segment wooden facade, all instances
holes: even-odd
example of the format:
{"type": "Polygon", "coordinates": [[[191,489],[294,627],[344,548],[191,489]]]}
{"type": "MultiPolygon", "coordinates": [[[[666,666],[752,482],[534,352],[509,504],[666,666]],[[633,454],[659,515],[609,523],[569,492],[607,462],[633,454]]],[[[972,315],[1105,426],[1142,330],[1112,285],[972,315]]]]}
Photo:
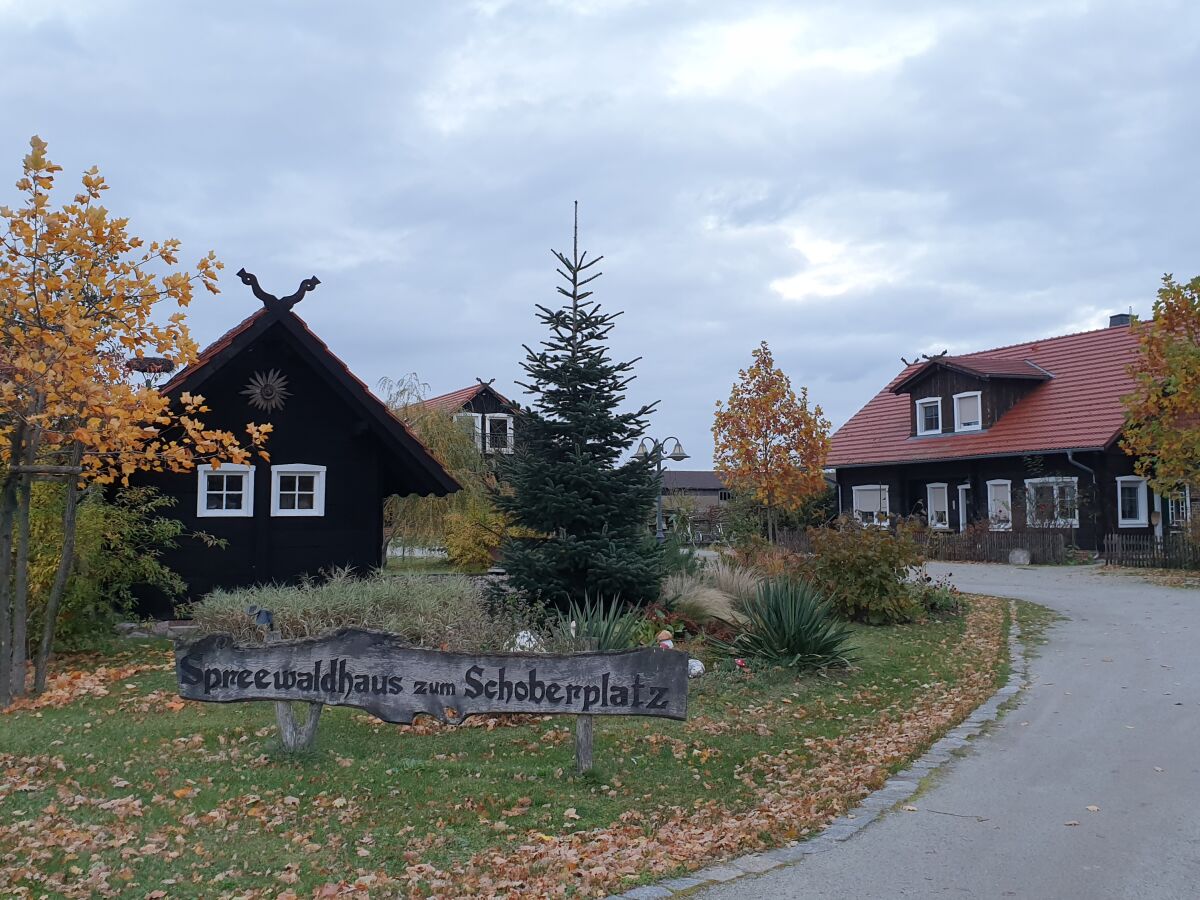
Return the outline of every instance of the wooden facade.
{"type": "Polygon", "coordinates": [[[910,434],[918,436],[916,400],[937,397],[940,402],[940,434],[951,434],[955,432],[954,396],[980,391],[981,401],[982,429],[987,430],[1023,398],[1040,385],[1042,378],[984,378],[945,367],[935,366],[928,369],[901,389],[915,401],[910,405],[910,434]]]}
{"type": "MultiPolygon", "coordinates": [[[[1076,547],[1100,551],[1105,533],[1151,534],[1156,530],[1148,515],[1146,526],[1120,526],[1118,511],[1118,476],[1133,476],[1133,460],[1114,447],[1104,451],[1054,453],[945,460],[905,464],[842,467],[836,470],[840,510],[852,514],[854,486],[886,485],[888,489],[888,513],[893,516],[928,516],[929,484],[947,485],[948,508],[947,532],[963,531],[971,523],[989,523],[988,481],[1010,482],[1011,522],[998,530],[1022,531],[1033,528],[1064,528],[1031,510],[1026,482],[1049,478],[1075,479],[1078,524],[1067,527],[1076,547]]],[[[1147,490],[1148,513],[1162,509],[1161,501],[1147,490]]]]}
{"type": "MultiPolygon", "coordinates": [[[[215,588],[232,588],[271,582],[292,582],[339,566],[365,572],[382,565],[382,501],[392,494],[447,494],[459,486],[426,449],[290,310],[266,308],[204,352],[198,362],[162,388],[171,397],[186,391],[204,396],[212,411],[204,416],[207,426],[243,433],[247,421],[274,426],[267,443],[270,460],[254,459],[248,477],[236,481],[231,509],[208,509],[224,503],[206,478],[215,472],[165,473],[144,476],[139,482],[155,486],[178,501],[172,513],[191,532],[204,532],[223,541],[222,548],[186,536],[162,558],[188,585],[188,599],[196,598],[215,588]],[[277,390],[275,400],[263,408],[263,396],[252,387],[271,379],[277,390]]],[[[145,597],[142,613],[163,616],[171,611],[163,598],[145,597]]],[[[237,477],[235,466],[217,470],[237,477]]]]}

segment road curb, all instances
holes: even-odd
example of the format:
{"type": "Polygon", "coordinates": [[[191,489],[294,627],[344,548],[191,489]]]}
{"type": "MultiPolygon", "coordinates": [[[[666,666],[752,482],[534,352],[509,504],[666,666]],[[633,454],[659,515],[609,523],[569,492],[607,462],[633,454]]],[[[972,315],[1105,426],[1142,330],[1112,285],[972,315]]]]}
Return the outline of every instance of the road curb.
{"type": "Polygon", "coordinates": [[[747,854],[679,877],[636,888],[618,895],[611,895],[605,900],[646,900],[684,895],[705,888],[801,862],[807,856],[828,851],[853,836],[916,793],[922,779],[937,771],[954,757],[955,753],[970,746],[969,741],[1000,716],[1002,708],[1021,690],[1028,674],[1028,661],[1021,641],[1015,602],[1010,601],[1010,626],[1008,638],[1010,672],[1006,683],[962,721],[931,746],[925,753],[862,800],[853,810],[829,823],[822,832],[806,840],[775,849],[747,854]]]}

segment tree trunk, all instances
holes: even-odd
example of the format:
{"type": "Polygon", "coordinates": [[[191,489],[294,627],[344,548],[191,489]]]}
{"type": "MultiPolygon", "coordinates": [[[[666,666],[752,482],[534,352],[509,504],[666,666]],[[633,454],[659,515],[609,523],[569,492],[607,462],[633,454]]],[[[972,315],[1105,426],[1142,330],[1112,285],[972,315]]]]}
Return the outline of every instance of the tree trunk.
{"type": "MultiPolygon", "coordinates": [[[[62,521],[63,533],[62,555],[45,609],[41,642],[35,661],[34,693],[41,693],[45,687],[48,662],[51,654],[58,610],[68,585],[75,558],[75,542],[79,491],[77,478],[68,476],[62,521]]],[[[82,456],[82,446],[77,443],[72,450],[71,466],[79,466],[82,456]]]]}
{"type": "Polygon", "coordinates": [[[28,607],[28,586],[30,543],[30,511],[32,478],[28,475],[20,475],[18,483],[18,496],[16,530],[16,552],[13,600],[12,604],[11,683],[11,694],[14,698],[26,695],[28,607]]]}
{"type": "Polygon", "coordinates": [[[0,492],[0,710],[11,703],[11,662],[12,616],[11,612],[14,535],[14,526],[17,503],[17,485],[18,477],[13,470],[20,462],[20,453],[25,427],[19,423],[14,426],[8,461],[8,472],[0,492]]]}

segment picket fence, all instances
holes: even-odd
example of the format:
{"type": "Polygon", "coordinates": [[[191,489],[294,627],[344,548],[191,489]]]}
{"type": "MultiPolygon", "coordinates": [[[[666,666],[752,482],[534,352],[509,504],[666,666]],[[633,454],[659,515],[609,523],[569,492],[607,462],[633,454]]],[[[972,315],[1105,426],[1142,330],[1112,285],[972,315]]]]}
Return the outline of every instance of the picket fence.
{"type": "Polygon", "coordinates": [[[1200,569],[1200,542],[1187,533],[1171,533],[1160,537],[1154,535],[1108,534],[1104,540],[1104,558],[1109,565],[1145,568],[1165,568],[1200,569]]]}
{"type": "MultiPolygon", "coordinates": [[[[1065,564],[1070,531],[1046,529],[1035,529],[1014,532],[1000,531],[972,531],[964,533],[950,533],[930,532],[914,535],[927,559],[945,561],[1008,562],[1011,550],[1024,549],[1029,551],[1032,564],[1065,564]]],[[[805,531],[781,530],[778,536],[778,545],[793,552],[812,553],[811,539],[805,531]]]]}

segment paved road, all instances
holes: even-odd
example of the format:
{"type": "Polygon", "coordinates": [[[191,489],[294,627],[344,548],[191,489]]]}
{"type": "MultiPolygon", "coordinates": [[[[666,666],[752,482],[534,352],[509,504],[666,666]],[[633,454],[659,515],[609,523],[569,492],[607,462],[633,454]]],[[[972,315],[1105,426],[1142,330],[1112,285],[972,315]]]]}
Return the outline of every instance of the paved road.
{"type": "Polygon", "coordinates": [[[930,789],[913,801],[919,812],[892,812],[836,848],[755,878],[742,879],[696,895],[711,900],[759,898],[836,898],[955,897],[1054,900],[1061,898],[1200,898],[1200,590],[1156,587],[1134,577],[1106,575],[1084,568],[1052,569],[958,564],[937,567],[965,590],[1031,599],[1070,617],[1049,631],[1049,644],[1034,649],[1029,684],[1018,707],[1007,714],[992,733],[976,740],[975,752],[941,770],[930,789]]]}

